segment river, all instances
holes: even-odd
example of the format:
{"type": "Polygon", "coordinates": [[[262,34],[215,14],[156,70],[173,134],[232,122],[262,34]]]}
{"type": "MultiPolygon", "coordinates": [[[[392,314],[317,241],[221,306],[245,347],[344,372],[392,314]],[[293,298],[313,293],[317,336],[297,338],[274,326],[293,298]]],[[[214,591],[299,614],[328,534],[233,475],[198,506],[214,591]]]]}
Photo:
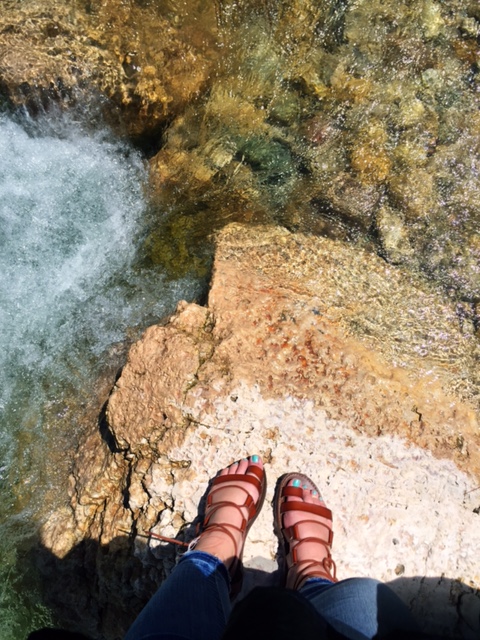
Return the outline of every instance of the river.
{"type": "Polygon", "coordinates": [[[59,463],[59,453],[66,444],[74,447],[88,399],[96,396],[95,381],[114,359],[115,347],[127,341],[127,332],[159,320],[173,310],[178,298],[193,298],[198,288],[192,280],[166,281],[159,272],[144,272],[135,265],[146,208],[143,188],[146,177],[145,166],[139,154],[105,130],[86,134],[78,122],[61,116],[33,121],[26,117],[14,119],[5,115],[0,120],[0,195],[1,245],[0,320],[1,492],[1,617],[0,636],[5,639],[22,637],[23,631],[49,615],[39,602],[32,581],[24,579],[20,565],[38,524],[37,515],[52,491],[61,502],[62,498],[57,482],[65,482],[66,467],[59,463]]]}

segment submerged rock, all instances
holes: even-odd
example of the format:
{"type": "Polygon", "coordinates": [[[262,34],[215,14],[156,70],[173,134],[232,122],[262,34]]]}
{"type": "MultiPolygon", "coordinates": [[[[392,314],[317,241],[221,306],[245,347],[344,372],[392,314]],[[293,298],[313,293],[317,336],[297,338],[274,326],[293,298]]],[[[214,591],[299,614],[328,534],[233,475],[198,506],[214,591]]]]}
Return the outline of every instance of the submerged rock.
{"type": "Polygon", "coordinates": [[[376,226],[382,250],[387,260],[393,264],[407,264],[412,262],[414,252],[408,238],[408,234],[405,223],[400,214],[396,211],[386,206],[382,206],[378,211],[376,217],[376,226]]]}
{"type": "MultiPolygon", "coordinates": [[[[190,539],[199,502],[213,473],[233,460],[255,452],[264,456],[269,482],[267,503],[246,544],[245,563],[264,581],[276,567],[271,505],[276,478],[286,471],[301,470],[317,480],[334,515],[334,554],[340,578],[365,574],[388,582],[410,603],[428,630],[474,637],[478,632],[478,588],[480,584],[478,521],[480,462],[479,435],[478,340],[454,309],[420,282],[376,257],[339,242],[292,233],[280,228],[230,225],[218,235],[214,274],[207,307],[182,302],[166,326],[151,326],[130,351],[128,361],[112,393],[107,407],[108,445],[94,432],[79,450],[72,479],[70,509],[55,513],[43,528],[43,543],[55,569],[67,583],[69,574],[83,595],[74,606],[72,587],[64,589],[71,626],[81,626],[77,620],[84,616],[87,628],[112,638],[122,633],[154,588],[169,573],[175,560],[175,549],[150,537],[149,533],[190,539]],[[79,562],[89,567],[83,584],[74,568],[79,562]],[[84,609],[94,594],[96,609],[84,609]]],[[[254,573],[247,573],[246,589],[251,586],[254,573]]]]}
{"type": "Polygon", "coordinates": [[[389,261],[382,239],[372,234],[372,223],[382,205],[397,211],[404,224],[405,239],[417,256],[410,266],[427,274],[460,299],[474,301],[480,297],[480,253],[472,230],[478,228],[478,142],[480,128],[478,114],[478,11],[458,0],[438,4],[429,0],[414,3],[385,0],[364,3],[298,0],[293,3],[252,2],[239,5],[231,0],[219,2],[220,38],[227,53],[222,59],[210,93],[203,102],[185,111],[164,137],[164,145],[151,164],[152,185],[161,208],[172,207],[181,216],[187,203],[195,202],[207,223],[207,233],[233,220],[277,222],[291,229],[348,239],[363,247],[370,244],[389,261]],[[344,175],[348,178],[343,193],[337,188],[344,175]],[[212,148],[223,152],[212,156],[212,148]],[[441,236],[439,249],[434,241],[441,236]]]}
{"type": "MultiPolygon", "coordinates": [[[[383,205],[399,211],[408,243],[417,256],[411,267],[424,272],[458,298],[472,302],[480,298],[478,174],[480,119],[478,112],[479,65],[478,36],[480,25],[476,3],[380,0],[362,3],[302,0],[287,3],[253,0],[239,4],[231,0],[207,3],[191,0],[181,3],[160,3],[87,0],[64,6],[49,0],[4,3],[0,22],[0,100],[36,113],[55,103],[67,108],[89,105],[89,120],[102,118],[152,152],[159,150],[150,163],[152,191],[159,213],[146,247],[147,259],[157,260],[159,244],[185,246],[192,254],[191,228],[202,229],[195,244],[203,245],[208,234],[233,221],[279,223],[287,228],[347,239],[390,258],[372,224],[383,205]],[[184,217],[202,219],[178,225],[169,220],[184,217]],[[181,226],[184,238],[175,236],[181,226]]],[[[164,263],[172,276],[180,271],[178,264],[167,258],[164,263]]],[[[206,262],[201,255],[193,269],[203,270],[206,262]]]]}

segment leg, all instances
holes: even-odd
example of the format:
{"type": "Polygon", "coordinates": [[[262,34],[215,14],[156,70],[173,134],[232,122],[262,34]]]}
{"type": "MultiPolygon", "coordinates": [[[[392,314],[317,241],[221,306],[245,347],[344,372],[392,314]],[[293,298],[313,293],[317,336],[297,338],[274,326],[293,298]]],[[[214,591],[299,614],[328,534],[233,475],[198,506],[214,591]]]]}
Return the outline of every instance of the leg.
{"type": "Polygon", "coordinates": [[[168,637],[173,637],[184,640],[218,640],[221,636],[231,609],[229,593],[230,589],[230,579],[225,565],[215,556],[199,551],[193,551],[185,554],[166,581],[160,587],[142,611],[126,635],[125,640],[161,640],[168,637]]]}
{"type": "Polygon", "coordinates": [[[205,515],[200,536],[193,543],[195,551],[188,552],[183,556],[171,575],[152,598],[130,629],[125,640],[217,640],[222,635],[230,610],[230,598],[236,586],[240,586],[242,574],[241,557],[246,536],[262,505],[265,496],[266,480],[262,462],[258,456],[252,456],[222,470],[212,482],[207,498],[205,515]]]}
{"type": "Polygon", "coordinates": [[[384,636],[395,631],[413,632],[419,630],[409,609],[392,590],[379,581],[367,578],[352,578],[335,583],[321,578],[311,578],[301,587],[300,592],[315,608],[322,618],[333,628],[351,640],[364,640],[384,636]]]}

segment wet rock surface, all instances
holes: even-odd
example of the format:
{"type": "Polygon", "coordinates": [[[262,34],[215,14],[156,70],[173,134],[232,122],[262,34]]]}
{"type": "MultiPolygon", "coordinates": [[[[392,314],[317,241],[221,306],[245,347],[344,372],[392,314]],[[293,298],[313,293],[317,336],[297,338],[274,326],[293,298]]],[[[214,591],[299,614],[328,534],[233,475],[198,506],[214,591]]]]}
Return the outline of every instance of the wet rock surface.
{"type": "Polygon", "coordinates": [[[3,2],[0,20],[0,86],[2,97],[17,107],[26,107],[33,115],[55,104],[82,112],[88,104],[92,119],[96,112],[119,131],[146,143],[146,136],[158,135],[167,122],[205,89],[215,56],[215,12],[192,2],[187,13],[173,12],[167,3],[125,3],[117,0],[56,3],[47,1],[3,2]]]}
{"type": "Polygon", "coordinates": [[[205,273],[212,253],[205,249],[210,233],[231,222],[280,223],[288,228],[348,240],[432,278],[464,302],[475,303],[480,298],[479,189],[478,166],[480,121],[478,110],[480,24],[476,5],[457,0],[440,3],[424,0],[415,3],[387,0],[359,3],[300,0],[281,4],[256,0],[240,5],[229,0],[208,4],[193,0],[183,3],[122,2],[118,0],[54,3],[49,0],[7,1],[0,18],[0,86],[2,101],[37,114],[55,103],[66,109],[90,109],[89,121],[106,121],[156,155],[151,162],[151,182],[156,211],[144,248],[146,263],[163,264],[173,277],[189,270],[205,273]]]}
{"type": "Polygon", "coordinates": [[[212,474],[235,459],[258,452],[265,460],[269,484],[266,506],[251,532],[246,548],[247,589],[254,583],[274,580],[276,543],[273,535],[271,505],[276,478],[297,468],[317,480],[334,515],[334,554],[340,578],[366,574],[388,582],[412,607],[428,630],[471,638],[478,636],[480,575],[478,529],[480,467],[477,376],[478,342],[472,330],[460,322],[457,310],[420,281],[376,257],[336,241],[294,234],[280,228],[230,225],[218,236],[214,274],[207,307],[182,302],[167,325],[150,327],[130,351],[128,360],[107,404],[107,430],[89,435],[79,450],[71,480],[71,503],[51,516],[42,531],[44,573],[54,571],[62,590],[55,589],[55,597],[69,626],[86,629],[96,637],[120,637],[152,590],[170,573],[178,550],[147,536],[151,533],[190,540],[199,504],[212,474]]]}

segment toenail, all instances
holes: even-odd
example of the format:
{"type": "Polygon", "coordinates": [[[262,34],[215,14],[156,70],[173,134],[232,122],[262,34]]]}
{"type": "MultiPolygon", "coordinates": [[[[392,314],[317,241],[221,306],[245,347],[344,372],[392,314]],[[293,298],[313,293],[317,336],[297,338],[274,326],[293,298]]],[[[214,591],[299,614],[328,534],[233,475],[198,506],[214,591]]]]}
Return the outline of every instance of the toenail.
{"type": "Polygon", "coordinates": [[[318,492],[315,490],[313,490],[312,493],[313,496],[316,497],[318,496],[318,492]]]}
{"type": "Polygon", "coordinates": [[[254,463],[258,463],[259,461],[259,457],[258,455],[254,455],[251,457],[251,461],[254,463]]]}
{"type": "Polygon", "coordinates": [[[303,489],[308,489],[308,485],[304,484],[303,487],[303,489]]]}
{"type": "Polygon", "coordinates": [[[292,486],[295,487],[299,487],[301,485],[301,481],[298,479],[294,479],[296,480],[293,480],[292,486]]]}

